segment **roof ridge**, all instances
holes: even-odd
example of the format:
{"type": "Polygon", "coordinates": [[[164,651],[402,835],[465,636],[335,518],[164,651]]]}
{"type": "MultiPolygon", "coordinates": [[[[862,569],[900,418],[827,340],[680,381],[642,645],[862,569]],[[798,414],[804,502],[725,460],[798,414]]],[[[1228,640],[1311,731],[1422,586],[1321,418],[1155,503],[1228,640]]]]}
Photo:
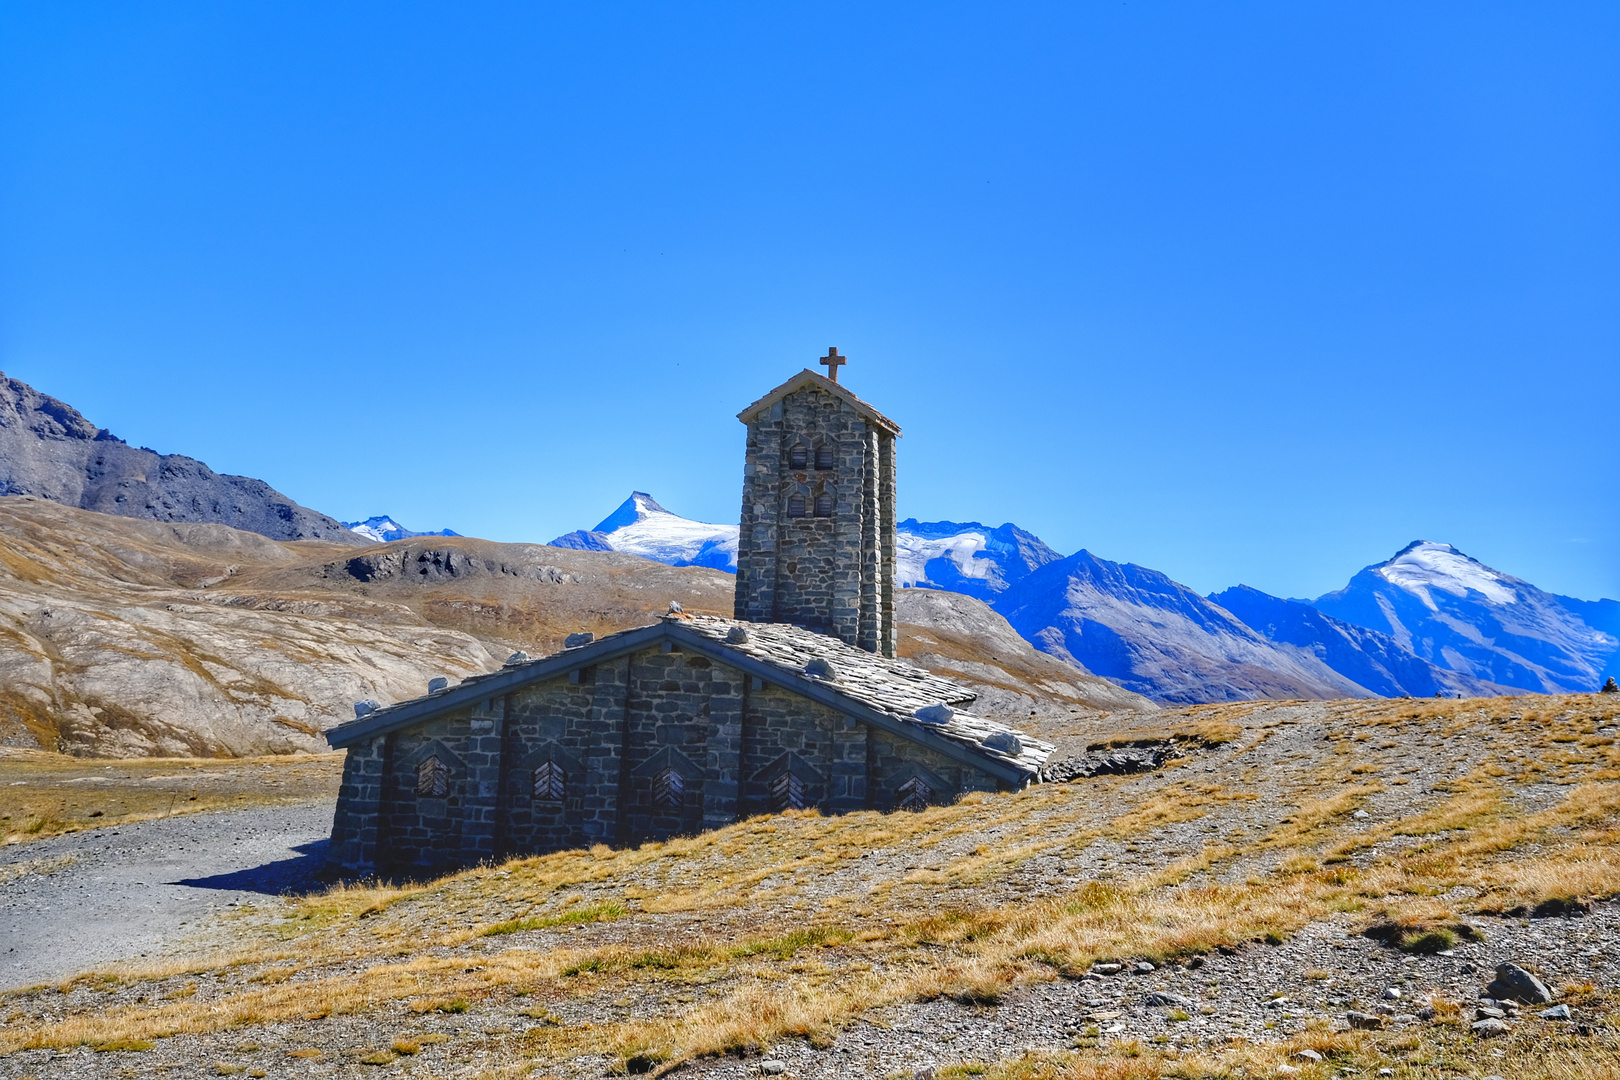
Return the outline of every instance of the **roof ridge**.
{"type": "Polygon", "coordinates": [[[843,400],[897,437],[902,437],[899,425],[842,385],[816,372],[806,368],[740,411],[737,415],[739,420],[747,424],[754,413],[774,404],[782,398],[806,385],[813,385],[843,400]]]}

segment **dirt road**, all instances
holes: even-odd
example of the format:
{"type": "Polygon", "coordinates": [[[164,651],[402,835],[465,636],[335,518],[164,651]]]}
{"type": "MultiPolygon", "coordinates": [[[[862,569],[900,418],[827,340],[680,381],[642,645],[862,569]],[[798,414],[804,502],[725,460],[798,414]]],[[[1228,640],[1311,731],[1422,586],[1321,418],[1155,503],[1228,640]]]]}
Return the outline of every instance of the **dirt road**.
{"type": "Polygon", "coordinates": [[[60,980],[92,968],[206,951],[218,926],[207,916],[236,905],[273,903],[282,892],[309,886],[321,867],[334,809],[326,802],[183,815],[0,847],[0,988],[8,989],[60,980]]]}

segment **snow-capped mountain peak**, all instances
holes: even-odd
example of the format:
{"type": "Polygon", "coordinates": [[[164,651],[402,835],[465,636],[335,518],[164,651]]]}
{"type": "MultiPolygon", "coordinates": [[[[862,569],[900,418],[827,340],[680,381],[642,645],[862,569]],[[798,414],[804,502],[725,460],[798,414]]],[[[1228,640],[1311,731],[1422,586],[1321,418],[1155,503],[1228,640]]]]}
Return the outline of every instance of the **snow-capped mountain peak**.
{"type": "Polygon", "coordinates": [[[665,509],[648,493],[636,491],[592,530],[578,530],[551,541],[552,546],[592,550],[623,551],[675,566],[695,565],[736,572],[739,526],[704,523],[681,517],[665,509]]]}
{"type": "Polygon", "coordinates": [[[420,532],[407,529],[387,515],[378,515],[359,522],[343,522],[344,527],[377,543],[382,543],[422,536],[459,536],[460,534],[448,529],[429,532],[420,532]]]}
{"type": "Polygon", "coordinates": [[[1510,582],[1497,572],[1449,545],[1419,540],[1412,543],[1374,571],[1385,580],[1414,594],[1432,611],[1438,609],[1428,590],[1433,587],[1459,598],[1466,598],[1470,591],[1478,593],[1494,604],[1514,604],[1518,598],[1510,582]]]}

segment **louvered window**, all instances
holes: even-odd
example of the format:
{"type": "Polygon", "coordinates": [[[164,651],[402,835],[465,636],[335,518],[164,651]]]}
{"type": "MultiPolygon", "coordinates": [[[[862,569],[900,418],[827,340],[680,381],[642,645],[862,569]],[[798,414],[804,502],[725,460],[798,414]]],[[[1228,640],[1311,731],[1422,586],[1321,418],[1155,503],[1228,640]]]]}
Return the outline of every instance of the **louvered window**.
{"type": "Polygon", "coordinates": [[[814,511],[816,517],[831,517],[833,513],[834,499],[830,493],[822,493],[815,496],[814,511]]]}
{"type": "Polygon", "coordinates": [[[819,470],[827,470],[834,467],[834,450],[830,444],[817,447],[815,454],[815,467],[819,470]]]}
{"type": "Polygon", "coordinates": [[[678,810],[683,806],[684,781],[680,773],[671,767],[662,771],[655,776],[652,786],[652,800],[654,805],[661,808],[678,810]]]}
{"type": "Polygon", "coordinates": [[[417,766],[416,792],[421,796],[442,797],[448,795],[449,785],[449,768],[435,755],[427,758],[417,766]]]}
{"type": "Polygon", "coordinates": [[[770,789],[771,804],[774,811],[779,812],[790,809],[801,810],[807,806],[802,780],[791,772],[785,771],[772,782],[770,789]]]}
{"type": "Polygon", "coordinates": [[[788,502],[788,516],[791,518],[801,518],[806,516],[806,498],[801,494],[794,494],[789,497],[788,502]]]}
{"type": "Polygon", "coordinates": [[[934,795],[928,784],[919,777],[914,776],[899,787],[897,794],[897,808],[903,810],[920,811],[928,807],[934,795]]]}
{"type": "Polygon", "coordinates": [[[803,445],[796,445],[789,450],[789,467],[796,470],[802,470],[806,468],[808,463],[808,449],[803,445]]]}
{"type": "Polygon", "coordinates": [[[564,800],[566,779],[565,769],[555,761],[546,761],[533,770],[533,796],[536,801],[549,802],[560,802],[564,800]]]}

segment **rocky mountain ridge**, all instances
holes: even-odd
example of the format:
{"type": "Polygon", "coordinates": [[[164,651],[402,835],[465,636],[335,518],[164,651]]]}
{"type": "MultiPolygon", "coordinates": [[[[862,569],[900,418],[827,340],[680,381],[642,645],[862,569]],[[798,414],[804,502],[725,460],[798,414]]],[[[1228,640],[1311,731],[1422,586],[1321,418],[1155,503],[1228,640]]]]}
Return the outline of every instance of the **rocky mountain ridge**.
{"type": "Polygon", "coordinates": [[[86,419],[74,408],[0,372],[0,495],[30,495],[85,510],[162,522],[223,524],[279,540],[316,540],[356,546],[367,542],[334,519],[297,503],[259,479],[217,473],[197,459],[134,447],[86,419]]]}
{"type": "MultiPolygon", "coordinates": [[[[1194,703],[1266,698],[1468,695],[1595,690],[1620,669],[1620,601],[1561,598],[1491,569],[1448,546],[1419,541],[1357,575],[1345,589],[1312,602],[1285,600],[1242,585],[1205,597],[1154,570],[1081,552],[1064,558],[1032,534],[1010,523],[1000,526],[909,518],[898,524],[899,583],[908,589],[949,590],[985,601],[1038,649],[1163,703],[1194,703]]],[[[683,566],[706,541],[735,545],[736,527],[689,522],[638,491],[596,530],[576,532],[553,543],[620,550],[683,566]],[[670,537],[685,537],[686,547],[676,551],[670,537]],[[666,539],[650,544],[636,531],[666,539]]],[[[725,568],[734,569],[735,547],[729,546],[725,568]]]]}

